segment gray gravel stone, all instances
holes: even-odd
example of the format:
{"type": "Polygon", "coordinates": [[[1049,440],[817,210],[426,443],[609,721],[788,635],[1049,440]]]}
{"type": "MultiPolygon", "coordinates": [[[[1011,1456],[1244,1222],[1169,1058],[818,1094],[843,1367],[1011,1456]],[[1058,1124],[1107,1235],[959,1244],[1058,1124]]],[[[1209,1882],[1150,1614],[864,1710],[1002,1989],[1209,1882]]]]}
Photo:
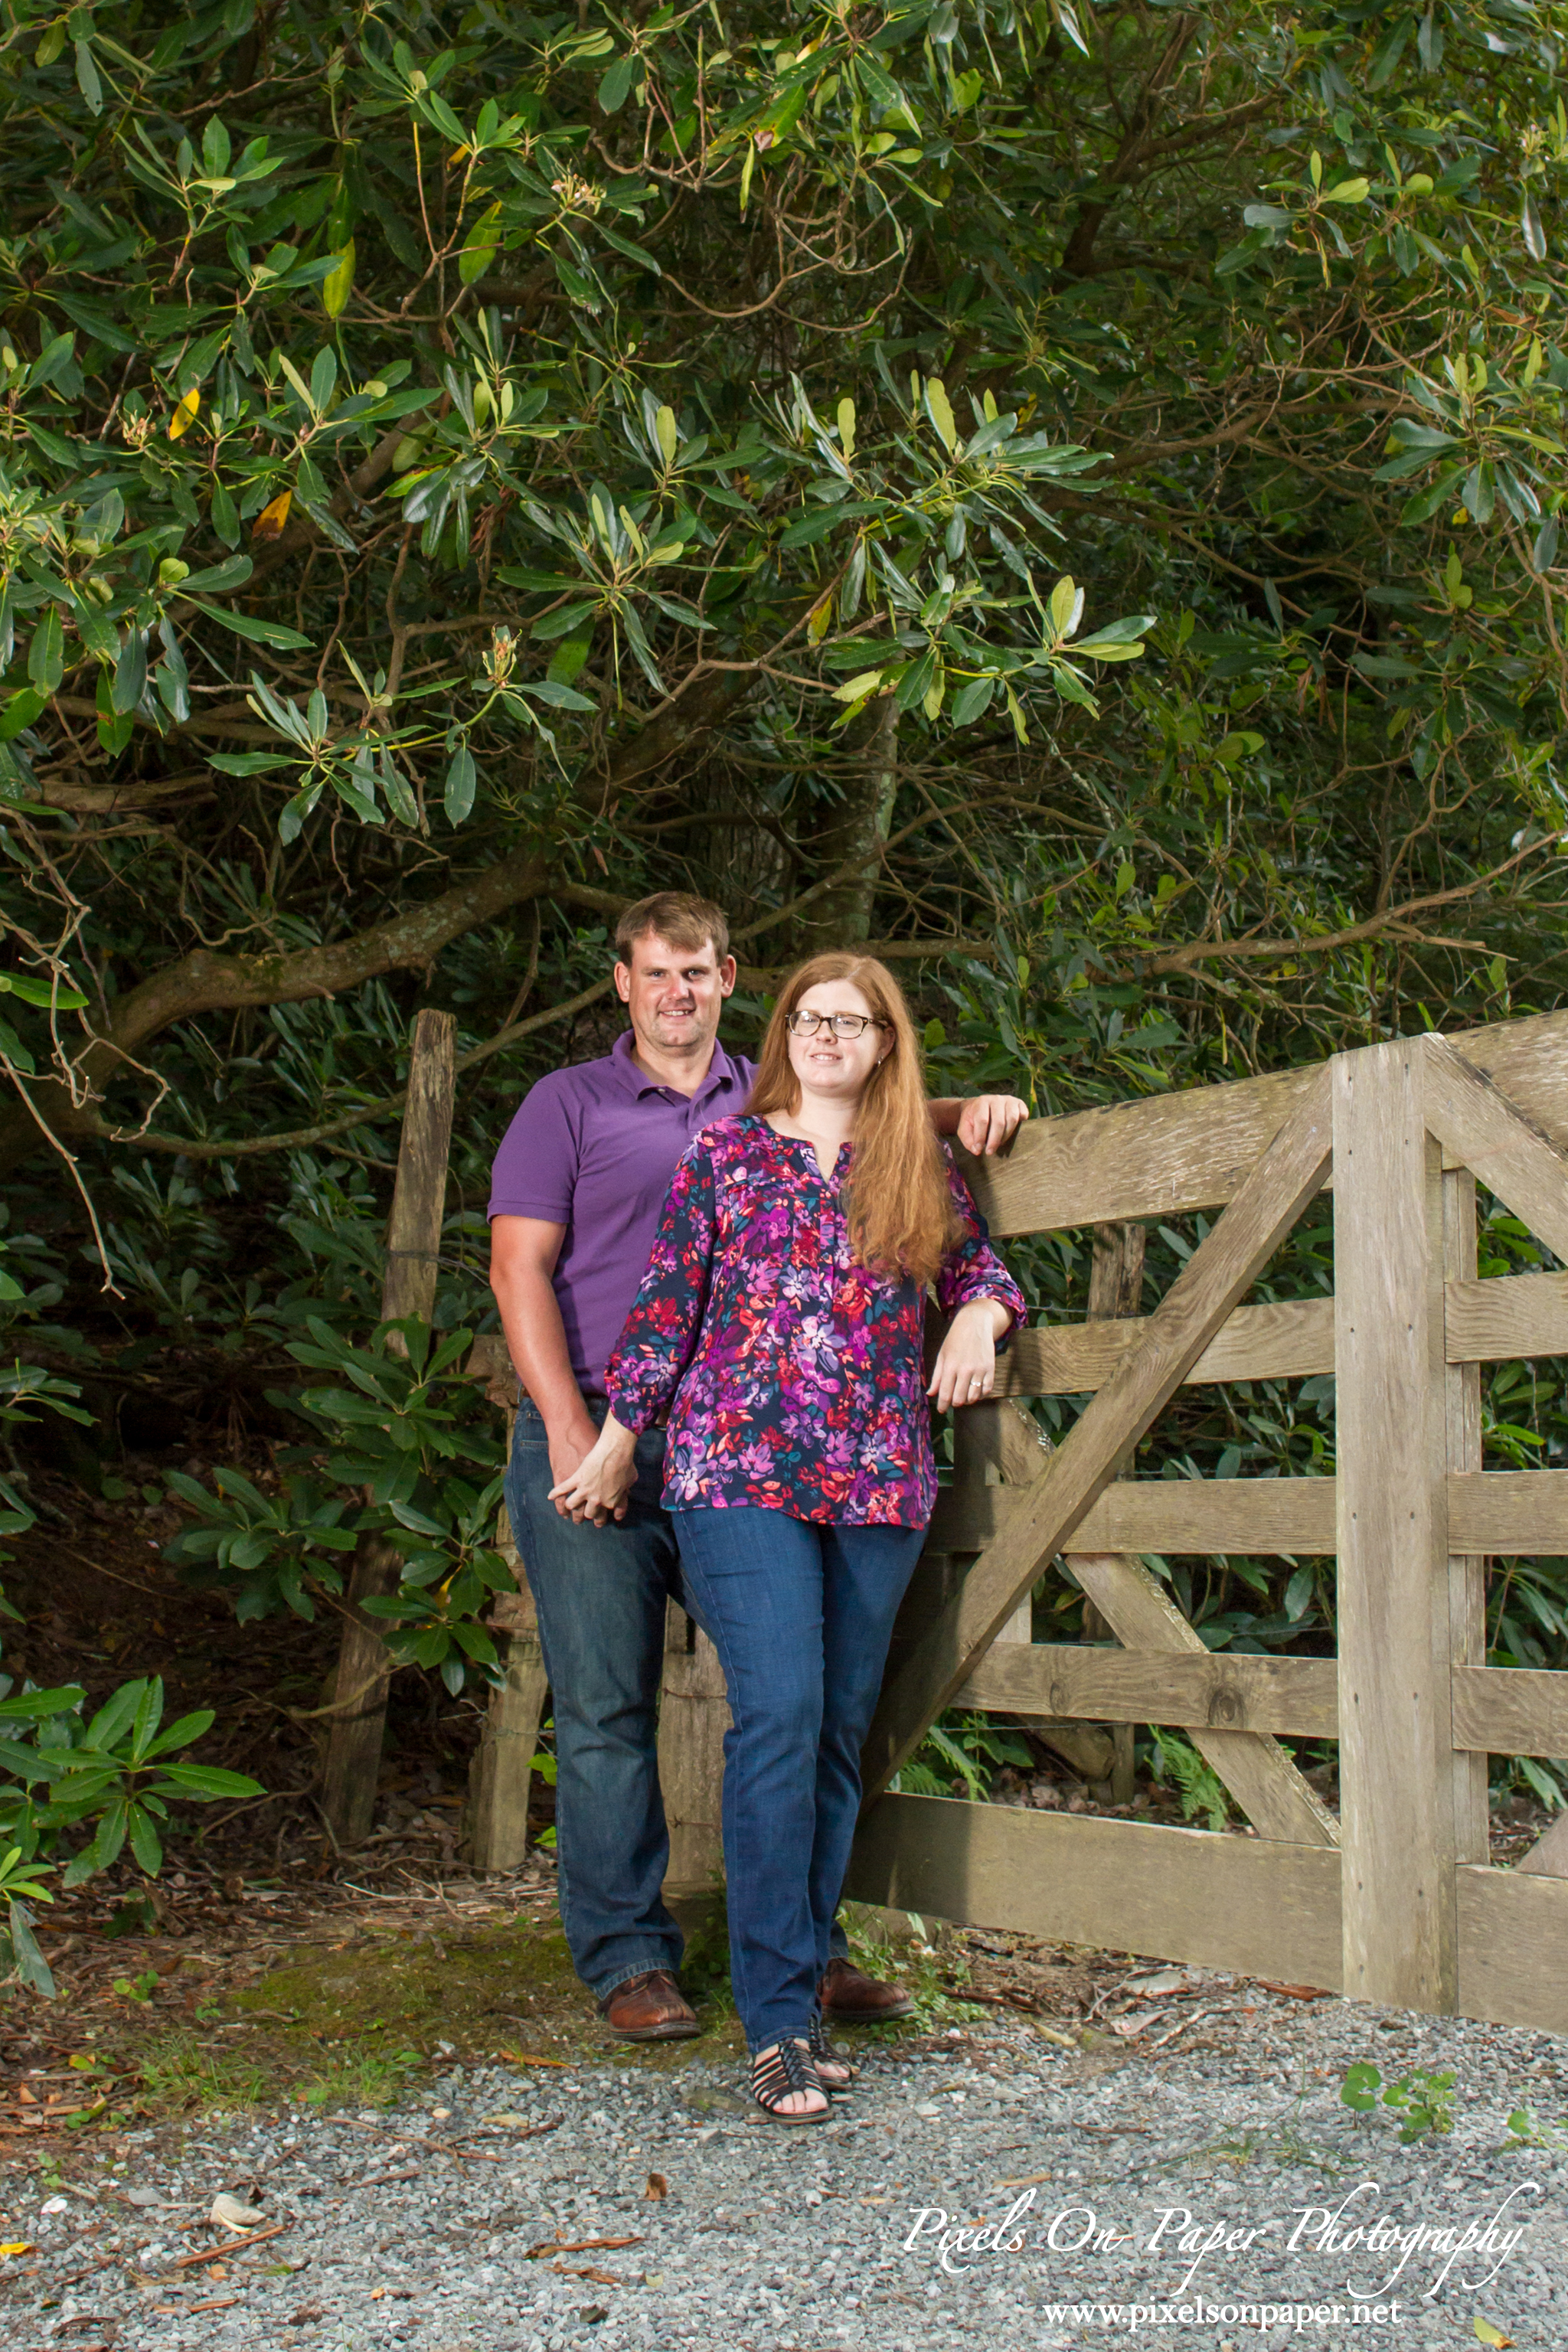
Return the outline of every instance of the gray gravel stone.
{"type": "Polygon", "coordinates": [[[1549,2131],[1568,2114],[1568,2045],[1549,2035],[1321,2001],[1305,2004],[1213,1978],[1134,2037],[1069,2051],[1014,2017],[919,2048],[862,2047],[862,2078],[826,2126],[787,2131],[753,2116],[730,2064],[660,2074],[624,2064],[452,2073],[395,2111],[216,2117],[133,2139],[123,2165],[96,2170],[86,2154],[67,2185],[7,2187],[0,2235],[37,2247],[0,2270],[0,2331],[7,2347],[265,2352],[559,2352],[582,2345],[616,2352],[919,2352],[956,2340],[1054,2352],[1123,2340],[1223,2352],[1361,2344],[1420,2352],[1477,2344],[1477,2314],[1524,2352],[1568,2347],[1568,2136],[1549,2131]],[[1454,2131],[1402,2147],[1396,2113],[1352,2114],[1338,2097],[1347,2065],[1364,2057],[1392,2078],[1419,2067],[1454,2070],[1454,2131]],[[258,2203],[279,2232],[214,2263],[176,2267],[222,2235],[205,2217],[223,2189],[258,2203]],[[1525,2146],[1506,2123],[1521,2105],[1537,2111],[1548,2145],[1525,2146]]]}

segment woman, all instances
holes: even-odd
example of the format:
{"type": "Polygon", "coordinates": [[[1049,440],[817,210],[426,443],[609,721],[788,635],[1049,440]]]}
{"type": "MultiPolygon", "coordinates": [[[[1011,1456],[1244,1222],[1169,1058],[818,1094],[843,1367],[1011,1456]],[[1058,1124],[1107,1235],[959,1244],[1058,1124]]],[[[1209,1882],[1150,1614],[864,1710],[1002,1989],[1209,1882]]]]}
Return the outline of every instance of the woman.
{"type": "Polygon", "coordinates": [[[715,1121],[685,1151],[668,1195],[648,1269],[605,1378],[611,1409],[596,1445],[554,1495],[574,1513],[619,1515],[634,1475],[636,1435],[668,1412],[664,1501],[674,1516],[687,1590],[724,1669],[732,1719],[725,1742],[723,1824],[734,1996],[752,2053],[753,2097],[784,2124],[820,2122],[853,2072],[826,2043],[816,2000],[859,1807],[859,1751],[875,1706],[895,1615],[923,1540],[937,1494],[926,1395],[942,1411],[992,1392],[996,1346],[1026,1311],[1022,1295],[990,1246],[971,1195],[930,1128],[916,1036],[898,982],[875,959],[839,952],[816,957],[794,973],[775,1005],[746,1113],[715,1121]],[[931,1281],[952,1320],[927,1389],[923,1372],[923,1292],[931,1281]]]}

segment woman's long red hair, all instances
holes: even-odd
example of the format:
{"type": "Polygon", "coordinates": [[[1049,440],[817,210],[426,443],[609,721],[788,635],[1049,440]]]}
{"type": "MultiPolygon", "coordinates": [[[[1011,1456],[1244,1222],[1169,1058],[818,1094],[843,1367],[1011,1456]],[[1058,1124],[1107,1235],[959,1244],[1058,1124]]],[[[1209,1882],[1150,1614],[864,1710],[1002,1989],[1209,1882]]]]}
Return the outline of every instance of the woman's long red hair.
{"type": "Polygon", "coordinates": [[[892,1035],[892,1047],[870,1077],[858,1103],[854,1129],[847,1222],[858,1262],[888,1275],[911,1276],[922,1286],[931,1280],[962,1232],[941,1150],[931,1125],[925,1090],[920,1044],[901,990],[892,972],[878,960],[848,950],[815,955],[791,974],[781,990],[761,1048],[757,1073],[747,1108],[751,1113],[798,1115],[802,1091],[789,1059],[786,1021],[808,988],[840,980],[856,986],[892,1035]]]}

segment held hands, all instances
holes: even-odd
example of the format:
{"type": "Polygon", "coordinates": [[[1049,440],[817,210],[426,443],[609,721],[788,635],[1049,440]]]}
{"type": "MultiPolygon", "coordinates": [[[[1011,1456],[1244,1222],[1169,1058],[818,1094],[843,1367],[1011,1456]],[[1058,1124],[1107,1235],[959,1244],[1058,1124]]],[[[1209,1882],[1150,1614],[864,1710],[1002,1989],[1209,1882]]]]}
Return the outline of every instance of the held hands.
{"type": "Polygon", "coordinates": [[[984,1401],[994,1392],[996,1340],[1005,1332],[1012,1319],[1007,1308],[996,1298],[986,1297],[970,1301],[954,1315],[938,1354],[927,1392],[940,1412],[984,1401]]]}
{"type": "Polygon", "coordinates": [[[1030,1116],[1027,1104],[1012,1094],[984,1094],[965,1099],[957,1121],[957,1137],[967,1150],[977,1156],[996,1154],[1007,1145],[1018,1128],[1030,1116]]]}
{"type": "MultiPolygon", "coordinates": [[[[559,1514],[580,1524],[585,1519],[597,1528],[612,1518],[618,1523],[625,1517],[636,1473],[636,1436],[609,1414],[592,1445],[573,1468],[559,1475],[549,1495],[559,1514]]],[[[558,1469],[552,1449],[552,1466],[558,1469]]]]}

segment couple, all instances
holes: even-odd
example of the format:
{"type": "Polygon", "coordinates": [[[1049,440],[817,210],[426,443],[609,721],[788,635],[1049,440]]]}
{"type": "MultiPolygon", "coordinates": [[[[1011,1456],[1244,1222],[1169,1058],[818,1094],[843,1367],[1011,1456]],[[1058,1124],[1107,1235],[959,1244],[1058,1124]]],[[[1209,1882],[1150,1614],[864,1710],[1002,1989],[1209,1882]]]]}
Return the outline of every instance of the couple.
{"type": "Polygon", "coordinates": [[[897,2015],[907,2002],[850,1967],[833,1926],[858,1802],[858,1751],[878,1693],[889,1637],[935,1499],[922,1365],[922,1290],[931,1279],[953,1319],[929,1389],[939,1407],[979,1401],[993,1388],[995,1347],[1025,1308],[936,1133],[996,1150],[1026,1113],[1013,1097],[926,1103],[914,1032],[892,975],[863,956],[817,957],[781,993],[756,1071],[716,1045],[719,1013],[735,981],[722,915],[705,901],[665,893],[629,910],[617,933],[616,984],[633,1024],[609,1057],[546,1077],[528,1096],[497,1155],[491,1276],[523,1391],[507,1495],[537,1609],[556,1716],[561,1914],[576,1968],[625,2039],[668,2038],[697,2030],[674,1979],[681,1938],[659,1895],[667,1849],[654,1749],[666,1600],[681,1599],[714,1641],[729,1690],[723,1822],[734,1984],[759,2105],[784,2123],[818,2121],[851,2073],[826,2043],[820,2018],[897,2015]]]}

